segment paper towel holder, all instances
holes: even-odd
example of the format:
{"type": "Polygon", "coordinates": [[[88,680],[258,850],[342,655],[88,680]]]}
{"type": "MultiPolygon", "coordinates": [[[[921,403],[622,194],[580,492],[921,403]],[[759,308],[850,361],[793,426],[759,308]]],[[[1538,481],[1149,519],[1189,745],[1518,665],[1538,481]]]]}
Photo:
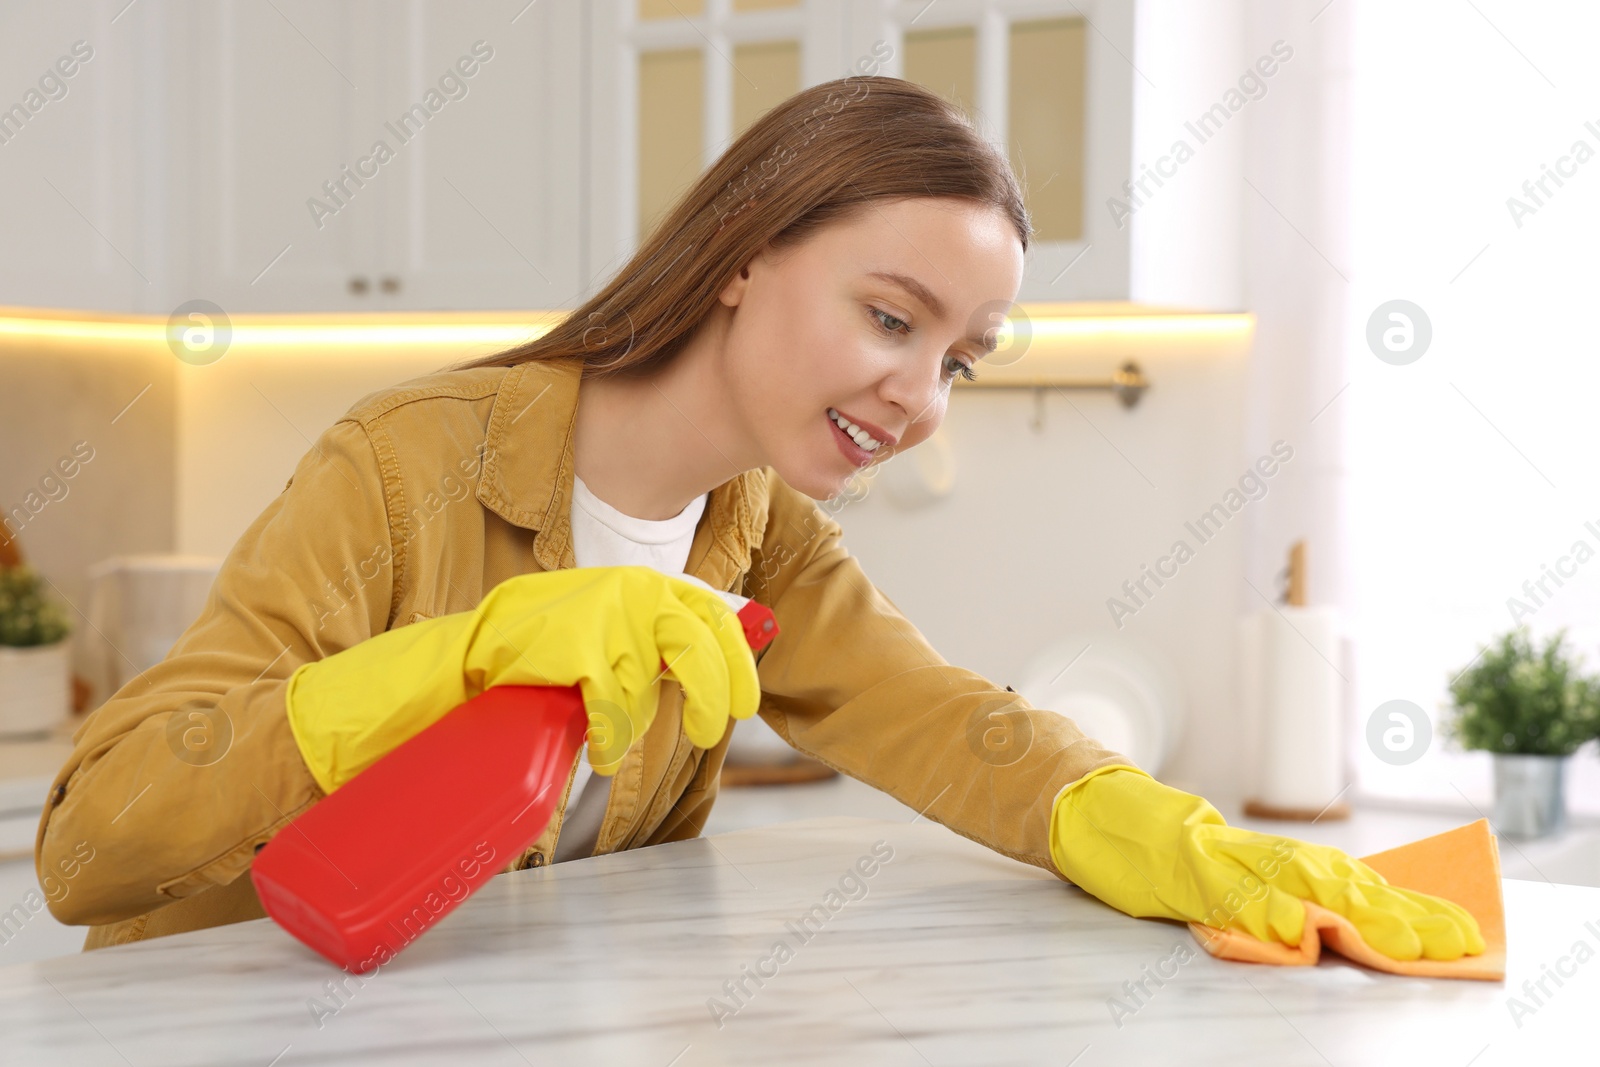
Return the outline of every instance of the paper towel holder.
{"type": "MultiPolygon", "coordinates": [[[[1352,813],[1349,804],[1338,797],[1318,812],[1307,808],[1285,807],[1266,803],[1254,798],[1247,798],[1243,805],[1243,813],[1249,817],[1287,821],[1313,822],[1322,820],[1335,821],[1348,819],[1352,813]]],[[[1304,540],[1297,540],[1290,547],[1288,566],[1277,575],[1282,581],[1282,594],[1279,602],[1294,607],[1306,607],[1306,553],[1304,540]]]]}

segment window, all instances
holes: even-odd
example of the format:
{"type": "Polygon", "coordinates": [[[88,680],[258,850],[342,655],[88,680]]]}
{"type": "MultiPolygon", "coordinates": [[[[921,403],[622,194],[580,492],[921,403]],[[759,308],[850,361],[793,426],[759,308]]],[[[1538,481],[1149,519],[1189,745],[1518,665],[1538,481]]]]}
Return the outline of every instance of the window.
{"type": "MultiPolygon", "coordinates": [[[[1553,105],[1548,84],[1498,37],[1484,38],[1482,21],[1401,7],[1374,8],[1354,24],[1350,284],[1332,283],[1345,302],[1347,385],[1330,410],[1343,420],[1350,583],[1349,622],[1356,649],[1354,752],[1357,782],[1362,793],[1489,808],[1493,792],[1489,755],[1454,751],[1439,735],[1449,709],[1448,679],[1515,622],[1507,602],[1517,597],[1536,609],[1526,620],[1536,644],[1562,626],[1589,674],[1600,673],[1600,557],[1564,565],[1571,574],[1535,607],[1523,584],[1536,583],[1580,542],[1600,551],[1600,502],[1590,433],[1600,374],[1592,355],[1592,303],[1600,278],[1590,238],[1600,225],[1600,204],[1592,194],[1600,165],[1571,162],[1575,141],[1597,141],[1580,116],[1553,105]],[[1391,766],[1369,750],[1363,731],[1375,708],[1390,699],[1408,699],[1433,717],[1434,737],[1427,754],[1412,764],[1391,766]],[[1430,346],[1416,362],[1385,364],[1367,346],[1367,320],[1380,305],[1398,298],[1420,306],[1432,325],[1430,346]],[[1522,186],[1565,158],[1564,186],[1549,181],[1533,214],[1514,215],[1508,198],[1528,201],[1522,186]],[[1426,71],[1406,60],[1395,44],[1422,31],[1432,43],[1426,71]]],[[[1541,67],[1549,62],[1538,47],[1600,34],[1600,12],[1585,9],[1582,25],[1524,22],[1515,36],[1541,67]]],[[[1566,794],[1573,812],[1600,813],[1600,765],[1591,742],[1571,762],[1566,794]]]]}

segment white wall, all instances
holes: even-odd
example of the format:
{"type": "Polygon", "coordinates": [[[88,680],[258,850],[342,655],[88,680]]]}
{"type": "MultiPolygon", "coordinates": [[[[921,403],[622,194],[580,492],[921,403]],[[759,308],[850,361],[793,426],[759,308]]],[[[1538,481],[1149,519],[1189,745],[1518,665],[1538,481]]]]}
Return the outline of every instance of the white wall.
{"type": "Polygon", "coordinates": [[[1177,351],[1140,360],[1152,388],[1131,412],[1105,394],[1044,391],[1043,428],[1035,432],[1032,391],[964,390],[952,399],[944,425],[955,452],[956,484],[950,496],[922,510],[901,510],[877,487],[838,514],[849,546],[871,579],[902,609],[946,659],[1002,684],[1018,682],[1017,671],[1034,652],[1071,632],[1106,647],[1123,642],[1168,664],[1185,690],[1190,716],[1181,747],[1162,777],[1190,788],[1227,791],[1238,761],[1227,725],[1233,705],[1234,618],[1241,602],[1244,516],[1273,497],[1249,504],[1204,546],[1184,526],[1218,500],[1243,474],[1247,353],[1241,349],[1225,355],[1177,351]],[[1106,603],[1182,537],[1197,549],[1194,556],[1119,628],[1106,603]]]}
{"type": "Polygon", "coordinates": [[[212,366],[179,368],[179,412],[176,465],[176,551],[222,557],[265,506],[282,491],[298,460],[318,437],[364,395],[469,356],[431,346],[416,346],[377,354],[343,353],[331,359],[326,351],[238,350],[212,366]]]}
{"type": "Polygon", "coordinates": [[[96,561],[115,554],[169,551],[174,539],[173,469],[175,460],[177,393],[172,355],[161,345],[131,346],[109,359],[66,339],[17,338],[0,336],[0,433],[0,502],[18,539],[24,559],[47,577],[66,604],[74,630],[74,671],[87,678],[94,674],[85,636],[89,632],[86,569],[96,561]],[[60,464],[77,456],[88,462],[60,464]]]}

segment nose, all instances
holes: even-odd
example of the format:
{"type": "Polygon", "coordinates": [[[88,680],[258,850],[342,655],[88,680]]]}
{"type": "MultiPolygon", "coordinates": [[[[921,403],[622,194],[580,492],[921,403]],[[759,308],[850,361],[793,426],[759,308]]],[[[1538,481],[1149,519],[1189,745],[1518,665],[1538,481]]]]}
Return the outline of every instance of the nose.
{"type": "Polygon", "coordinates": [[[936,426],[943,415],[948,394],[948,384],[940,374],[942,355],[933,362],[933,369],[929,371],[929,362],[924,359],[909,360],[889,372],[880,383],[880,397],[900,410],[909,428],[925,429],[924,424],[930,421],[936,426]]]}

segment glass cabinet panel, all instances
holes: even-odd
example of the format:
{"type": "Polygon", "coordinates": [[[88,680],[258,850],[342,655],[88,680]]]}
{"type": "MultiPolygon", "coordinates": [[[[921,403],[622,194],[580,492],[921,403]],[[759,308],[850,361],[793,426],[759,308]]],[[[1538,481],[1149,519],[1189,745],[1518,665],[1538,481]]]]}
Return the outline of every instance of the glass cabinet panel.
{"type": "Polygon", "coordinates": [[[638,237],[641,241],[677,197],[696,179],[703,162],[703,52],[698,48],[645,52],[640,55],[638,73],[638,237]]]}
{"type": "Polygon", "coordinates": [[[738,45],[734,52],[732,136],[736,137],[765,112],[800,91],[800,48],[797,41],[780,41],[738,45]]]}
{"type": "MultiPolygon", "coordinates": [[[[1024,191],[1039,243],[1061,249],[1093,240],[1104,245],[1084,207],[1090,146],[1086,126],[1089,54],[1098,47],[1086,20],[1065,0],[1060,8],[1040,0],[972,0],[959,10],[941,10],[938,24],[916,24],[926,5],[886,5],[901,76],[929,88],[964,111],[985,136],[1004,144],[1024,191]]],[[[625,190],[637,207],[635,240],[641,239],[709,161],[765,113],[806,86],[805,41],[818,45],[822,20],[842,17],[834,8],[788,0],[610,0],[633,14],[629,45],[637,62],[636,131],[622,157],[633,188],[625,190]]]]}
{"type": "Polygon", "coordinates": [[[695,17],[704,13],[704,0],[638,0],[637,16],[640,21],[686,17],[695,17]]]}
{"type": "Polygon", "coordinates": [[[963,26],[907,32],[904,38],[904,77],[936,92],[965,111],[970,119],[974,117],[977,104],[976,49],[976,33],[972,27],[963,26]]]}
{"type": "Polygon", "coordinates": [[[1027,203],[1040,241],[1078,241],[1083,233],[1085,34],[1081,18],[1012,22],[1009,33],[1008,142],[1012,164],[1024,186],[1027,203]]]}

